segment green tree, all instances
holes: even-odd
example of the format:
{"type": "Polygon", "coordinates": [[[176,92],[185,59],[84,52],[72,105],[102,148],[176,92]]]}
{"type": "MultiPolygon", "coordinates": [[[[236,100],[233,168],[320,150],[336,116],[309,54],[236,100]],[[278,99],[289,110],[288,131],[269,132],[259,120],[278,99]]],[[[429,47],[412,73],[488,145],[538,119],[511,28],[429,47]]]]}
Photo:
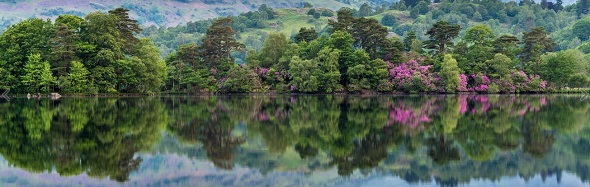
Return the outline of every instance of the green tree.
{"type": "Polygon", "coordinates": [[[539,74],[540,72],[541,55],[548,51],[553,51],[556,45],[553,40],[549,37],[549,33],[545,31],[544,27],[536,27],[529,32],[525,32],[522,38],[521,43],[524,45],[522,50],[521,61],[523,64],[524,69],[528,70],[528,73],[539,74]]]}
{"type": "Polygon", "coordinates": [[[572,29],[573,34],[579,38],[580,40],[585,41],[589,39],[590,35],[590,18],[585,18],[580,20],[575,23],[572,29]]]}
{"type": "MultiPolygon", "coordinates": [[[[45,61],[41,64],[42,66],[41,72],[39,85],[41,88],[39,89],[43,92],[47,93],[53,91],[53,88],[56,82],[56,78],[52,74],[49,62],[45,61]]],[[[26,65],[25,68],[26,70],[26,65]]]]}
{"type": "Polygon", "coordinates": [[[316,10],[312,8],[313,9],[310,9],[307,13],[307,15],[311,15],[312,16],[316,14],[316,10]]]}
{"type": "Polygon", "coordinates": [[[330,30],[330,32],[333,33],[337,31],[343,31],[351,34],[352,30],[353,23],[355,19],[353,16],[353,13],[351,9],[347,8],[341,8],[341,9],[337,11],[337,21],[329,20],[330,30]]]}
{"type": "Polygon", "coordinates": [[[562,51],[555,53],[550,53],[542,57],[542,61],[543,61],[541,74],[543,78],[550,82],[553,85],[557,87],[563,87],[568,86],[573,83],[575,85],[579,85],[578,79],[571,79],[579,74],[582,74],[588,76],[588,68],[589,63],[584,57],[583,53],[573,49],[569,49],[571,50],[562,51]]]}
{"type": "Polygon", "coordinates": [[[57,26],[54,34],[50,40],[51,48],[52,48],[51,57],[53,69],[57,77],[65,76],[69,67],[71,62],[75,60],[78,60],[76,52],[77,51],[77,47],[76,43],[79,42],[79,36],[74,30],[69,28],[66,24],[61,23],[57,26]]]}
{"type": "Polygon", "coordinates": [[[410,30],[410,31],[406,33],[406,36],[403,41],[404,43],[404,45],[406,49],[406,51],[410,51],[412,44],[415,41],[413,40],[417,40],[417,38],[416,34],[414,30],[410,30]]]}
{"type": "Polygon", "coordinates": [[[130,18],[128,14],[129,10],[122,8],[117,8],[108,12],[108,13],[116,18],[116,22],[115,27],[118,31],[120,39],[122,40],[122,44],[123,48],[126,53],[132,53],[135,48],[135,46],[141,42],[133,34],[138,34],[143,30],[139,26],[138,21],[130,18]]]}
{"type": "Polygon", "coordinates": [[[511,70],[513,70],[515,65],[511,59],[507,56],[503,54],[499,53],[496,53],[493,59],[486,61],[486,64],[491,65],[491,70],[490,74],[489,74],[491,78],[500,79],[507,78],[509,75],[511,70]]]}
{"type": "Polygon", "coordinates": [[[318,35],[315,29],[313,28],[308,29],[305,27],[304,27],[300,29],[298,34],[294,37],[296,43],[300,43],[304,41],[307,42],[313,41],[314,40],[318,38],[318,35]]]}
{"type": "Polygon", "coordinates": [[[388,26],[392,27],[396,25],[397,24],[396,17],[394,15],[390,14],[386,14],[386,16],[385,14],[381,20],[381,24],[385,25],[383,26],[388,26]]]}
{"type": "Polygon", "coordinates": [[[341,76],[340,83],[345,86],[348,82],[347,72],[350,65],[354,63],[353,59],[351,57],[353,53],[353,48],[354,38],[350,34],[343,31],[337,31],[331,35],[328,41],[328,46],[333,49],[337,49],[341,52],[338,61],[338,65],[341,76]]]}
{"type": "Polygon", "coordinates": [[[67,83],[64,87],[68,92],[73,93],[85,93],[92,89],[90,84],[89,86],[89,82],[88,77],[90,73],[84,66],[81,62],[76,61],[72,61],[69,74],[68,74],[66,79],[67,83]]]}
{"type": "Polygon", "coordinates": [[[590,13],[590,0],[578,0],[575,7],[576,7],[576,13],[578,17],[579,18],[583,17],[583,15],[590,13]]]}
{"type": "Polygon", "coordinates": [[[54,31],[53,26],[49,20],[45,21],[44,20],[35,18],[36,19],[28,19],[11,26],[0,36],[0,68],[3,68],[7,73],[8,77],[2,77],[13,92],[18,93],[29,91],[30,87],[24,85],[20,78],[26,74],[25,69],[25,64],[31,54],[39,54],[41,58],[46,58],[52,50],[48,49],[49,43],[49,39],[54,31]]]}
{"type": "Polygon", "coordinates": [[[442,68],[439,74],[445,86],[445,89],[447,93],[454,93],[459,89],[459,85],[460,79],[459,74],[460,70],[457,64],[457,61],[453,58],[451,54],[445,54],[444,59],[442,64],[442,68]]]}
{"type": "Polygon", "coordinates": [[[225,77],[225,80],[220,83],[221,85],[220,91],[226,93],[248,93],[253,91],[257,88],[260,88],[260,80],[257,79],[257,75],[247,66],[242,66],[234,65],[228,72],[227,77],[225,77]]]}
{"type": "Polygon", "coordinates": [[[269,68],[276,64],[279,64],[280,59],[282,58],[284,54],[287,50],[289,46],[289,41],[285,35],[281,33],[270,33],[266,40],[264,42],[263,47],[260,52],[259,60],[261,60],[259,66],[269,68]]]}
{"type": "Polygon", "coordinates": [[[444,21],[438,21],[428,30],[426,34],[429,35],[429,40],[425,42],[425,48],[435,50],[439,54],[444,54],[447,48],[453,46],[453,39],[458,36],[460,30],[460,26],[456,24],[452,25],[448,22],[444,21]]]}
{"type": "Polygon", "coordinates": [[[417,13],[421,15],[426,14],[429,10],[428,5],[430,4],[426,1],[423,1],[423,0],[419,2],[416,6],[412,8],[412,10],[417,9],[417,13]]]}
{"type": "Polygon", "coordinates": [[[465,72],[470,74],[479,72],[488,73],[489,67],[485,64],[486,60],[492,59],[494,54],[494,50],[493,43],[495,36],[491,28],[486,25],[480,24],[475,26],[468,29],[465,34],[458,46],[460,46],[455,49],[456,53],[460,55],[459,62],[462,68],[465,72]]]}
{"type": "Polygon", "coordinates": [[[26,91],[34,93],[38,92],[42,92],[47,93],[51,91],[53,85],[56,81],[51,72],[49,62],[41,60],[41,54],[32,54],[28,57],[29,59],[25,65],[24,69],[25,75],[21,77],[21,81],[23,85],[27,87],[26,91]]]}
{"type": "Polygon", "coordinates": [[[372,7],[366,3],[363,3],[360,7],[358,11],[358,16],[360,17],[364,17],[371,16],[373,13],[372,7]]]}
{"type": "Polygon", "coordinates": [[[462,39],[469,44],[473,45],[492,46],[492,44],[495,38],[496,38],[494,33],[492,29],[488,26],[483,24],[479,24],[467,29],[467,30],[464,37],[462,39]]]}
{"type": "Polygon", "coordinates": [[[296,91],[306,93],[314,93],[319,91],[320,85],[320,81],[321,73],[317,63],[311,60],[301,60],[298,56],[294,56],[289,65],[289,72],[292,77],[291,86],[292,84],[292,91],[296,91]]]}
{"type": "Polygon", "coordinates": [[[330,93],[342,91],[342,85],[340,84],[341,76],[339,69],[338,59],[340,58],[340,51],[336,49],[332,49],[328,47],[326,47],[320,51],[316,60],[318,63],[322,73],[320,77],[320,81],[322,84],[322,88],[325,92],[330,93]]]}
{"type": "Polygon", "coordinates": [[[355,92],[366,90],[375,89],[388,75],[388,65],[381,59],[370,60],[369,54],[364,51],[359,49],[355,51],[350,58],[351,62],[347,71],[347,76],[349,84],[348,87],[348,91],[355,92]]]}
{"type": "Polygon", "coordinates": [[[202,45],[200,47],[200,56],[207,66],[207,67],[215,69],[222,72],[227,71],[230,66],[226,65],[232,63],[234,59],[230,56],[232,51],[240,50],[245,46],[238,42],[235,38],[236,31],[231,27],[232,18],[227,18],[223,18],[215,21],[211,27],[210,26],[205,37],[202,41],[202,45]]]}
{"type": "Polygon", "coordinates": [[[495,53],[500,53],[505,55],[512,59],[516,59],[516,57],[520,52],[520,48],[518,45],[519,40],[516,36],[510,35],[503,35],[499,37],[492,43],[494,43],[495,53]]]}
{"type": "Polygon", "coordinates": [[[355,46],[359,48],[363,49],[370,55],[371,59],[382,58],[388,51],[384,51],[388,45],[391,45],[387,39],[388,32],[386,27],[382,26],[377,20],[370,18],[359,18],[354,21],[352,33],[353,38],[355,38],[355,46]]]}

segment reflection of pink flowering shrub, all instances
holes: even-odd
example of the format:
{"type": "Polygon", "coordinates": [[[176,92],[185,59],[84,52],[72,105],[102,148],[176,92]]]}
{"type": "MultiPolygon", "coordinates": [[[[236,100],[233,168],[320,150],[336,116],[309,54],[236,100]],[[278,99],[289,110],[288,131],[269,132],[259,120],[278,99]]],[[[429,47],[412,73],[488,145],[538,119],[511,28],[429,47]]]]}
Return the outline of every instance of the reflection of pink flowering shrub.
{"type": "Polygon", "coordinates": [[[547,98],[543,96],[537,102],[533,99],[527,99],[527,97],[516,97],[514,96],[509,99],[505,99],[494,102],[489,100],[489,96],[485,95],[459,95],[459,101],[460,113],[465,114],[468,110],[472,114],[482,114],[487,113],[490,109],[503,110],[510,110],[507,112],[511,114],[515,114],[518,116],[523,116],[529,112],[537,112],[541,110],[541,107],[547,105],[547,98]],[[509,108],[505,108],[505,106],[512,106],[509,108]]]}
{"type": "Polygon", "coordinates": [[[424,103],[418,108],[413,108],[403,103],[397,103],[392,105],[390,109],[389,121],[389,125],[400,124],[412,128],[416,128],[426,123],[432,122],[432,119],[438,111],[439,107],[433,104],[437,100],[429,100],[424,103]]]}

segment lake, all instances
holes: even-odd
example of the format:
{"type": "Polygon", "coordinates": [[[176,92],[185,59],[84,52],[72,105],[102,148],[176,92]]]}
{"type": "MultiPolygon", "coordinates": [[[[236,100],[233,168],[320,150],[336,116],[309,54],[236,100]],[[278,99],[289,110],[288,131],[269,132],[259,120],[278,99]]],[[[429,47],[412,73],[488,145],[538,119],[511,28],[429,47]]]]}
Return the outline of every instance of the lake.
{"type": "Polygon", "coordinates": [[[582,95],[491,95],[405,96],[345,96],[317,95],[271,96],[242,96],[162,97],[128,98],[63,98],[59,100],[39,99],[24,99],[0,100],[0,186],[267,186],[590,186],[590,102],[582,95]]]}

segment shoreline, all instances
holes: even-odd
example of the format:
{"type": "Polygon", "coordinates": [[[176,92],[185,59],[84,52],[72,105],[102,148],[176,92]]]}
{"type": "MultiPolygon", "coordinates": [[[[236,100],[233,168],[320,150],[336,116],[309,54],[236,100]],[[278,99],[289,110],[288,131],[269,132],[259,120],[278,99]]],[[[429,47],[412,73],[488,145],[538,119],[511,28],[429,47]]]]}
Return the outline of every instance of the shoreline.
{"type": "Polygon", "coordinates": [[[34,99],[50,99],[73,98],[132,98],[155,97],[219,97],[242,96],[331,96],[357,96],[361,97],[384,96],[435,96],[458,95],[586,95],[590,97],[590,93],[585,90],[581,90],[576,92],[567,91],[567,92],[562,91],[558,92],[533,92],[511,93],[488,93],[466,92],[462,92],[449,94],[445,93],[373,93],[369,94],[361,93],[270,93],[266,92],[256,93],[197,93],[189,94],[181,93],[173,94],[169,93],[147,94],[108,94],[86,95],[62,95],[59,97],[53,98],[47,94],[42,95],[42,97],[32,97],[28,98],[25,94],[7,95],[8,99],[19,99],[23,98],[34,99]]]}

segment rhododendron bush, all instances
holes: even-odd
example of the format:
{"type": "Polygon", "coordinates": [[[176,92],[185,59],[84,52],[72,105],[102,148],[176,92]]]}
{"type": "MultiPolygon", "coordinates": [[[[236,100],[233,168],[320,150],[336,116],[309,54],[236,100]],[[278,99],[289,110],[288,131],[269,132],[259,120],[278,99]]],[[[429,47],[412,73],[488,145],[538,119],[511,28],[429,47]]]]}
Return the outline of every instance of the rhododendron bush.
{"type": "Polygon", "coordinates": [[[431,72],[432,65],[424,66],[420,66],[416,60],[410,60],[410,61],[403,63],[399,65],[389,64],[390,68],[389,73],[389,77],[387,81],[397,91],[410,92],[410,93],[427,92],[434,92],[439,90],[438,86],[440,83],[440,78],[436,74],[431,72]]]}
{"type": "Polygon", "coordinates": [[[499,79],[490,79],[487,75],[479,74],[472,74],[468,76],[464,74],[460,74],[460,82],[459,91],[462,92],[494,93],[508,93],[531,92],[541,92],[547,90],[547,82],[541,79],[540,75],[528,75],[522,71],[512,71],[508,77],[504,77],[499,79]]]}

